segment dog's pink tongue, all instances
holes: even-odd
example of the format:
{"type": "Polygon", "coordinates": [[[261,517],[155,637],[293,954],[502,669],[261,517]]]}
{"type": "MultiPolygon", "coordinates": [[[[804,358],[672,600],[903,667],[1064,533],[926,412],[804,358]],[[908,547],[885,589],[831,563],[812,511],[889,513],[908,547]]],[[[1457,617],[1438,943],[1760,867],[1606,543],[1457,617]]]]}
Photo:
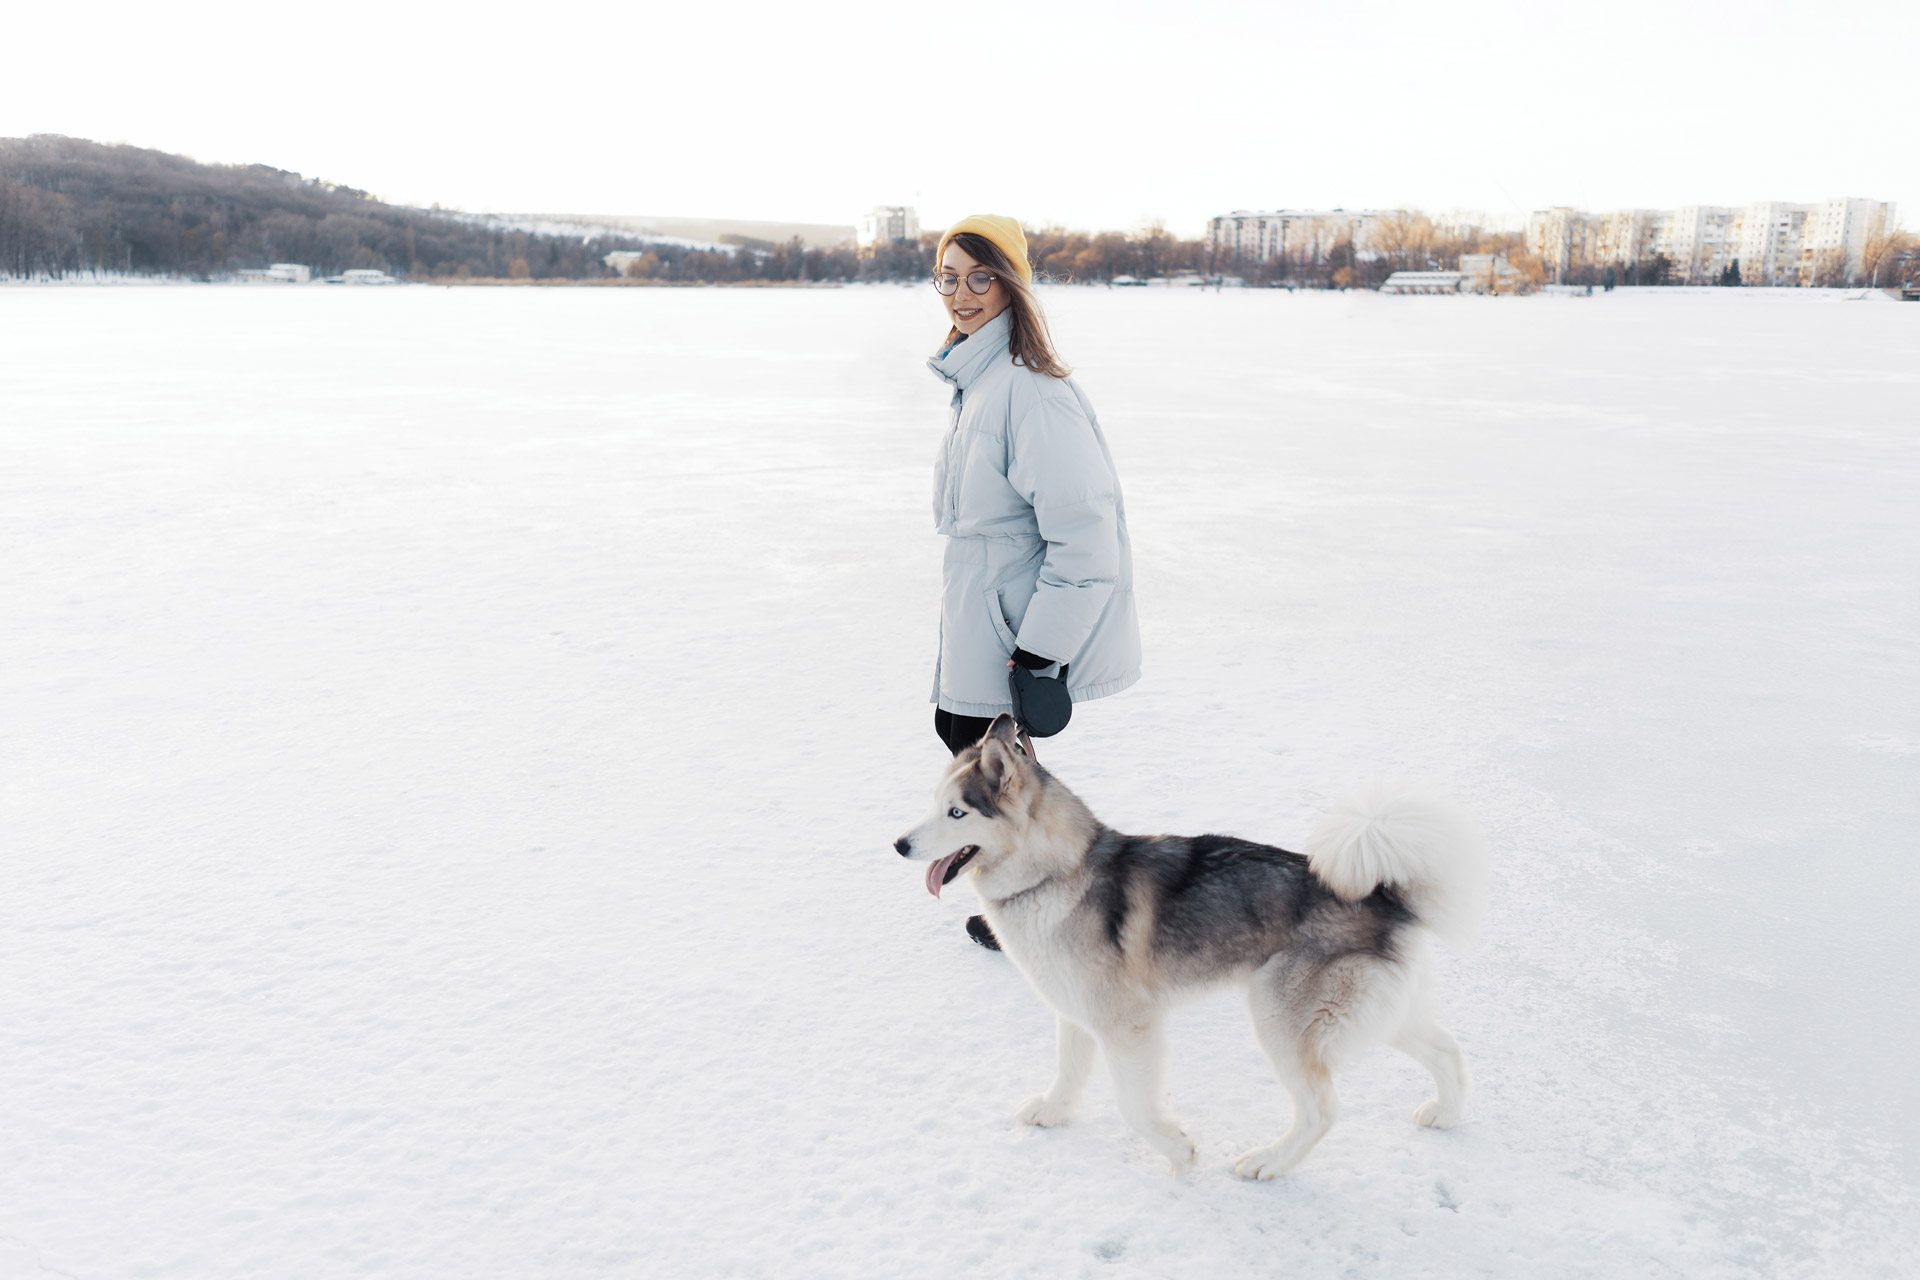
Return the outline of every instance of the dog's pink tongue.
{"type": "Polygon", "coordinates": [[[937,860],[929,865],[926,880],[928,891],[936,898],[940,897],[947,869],[959,855],[958,851],[937,860]]]}

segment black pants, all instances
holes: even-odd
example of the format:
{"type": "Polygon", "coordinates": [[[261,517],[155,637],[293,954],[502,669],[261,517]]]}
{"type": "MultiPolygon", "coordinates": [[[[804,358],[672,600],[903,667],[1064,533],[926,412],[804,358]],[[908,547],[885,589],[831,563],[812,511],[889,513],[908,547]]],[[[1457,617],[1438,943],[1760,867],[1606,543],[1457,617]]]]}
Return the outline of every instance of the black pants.
{"type": "MultiPolygon", "coordinates": [[[[934,720],[936,733],[954,756],[983,739],[992,719],[957,715],[936,707],[934,720]]],[[[967,932],[981,945],[996,951],[1002,949],[982,916],[974,915],[967,923],[967,932]]]]}
{"type": "Polygon", "coordinates": [[[988,718],[958,715],[936,707],[934,723],[937,734],[955,757],[967,747],[977,744],[984,736],[992,721],[988,718]]]}

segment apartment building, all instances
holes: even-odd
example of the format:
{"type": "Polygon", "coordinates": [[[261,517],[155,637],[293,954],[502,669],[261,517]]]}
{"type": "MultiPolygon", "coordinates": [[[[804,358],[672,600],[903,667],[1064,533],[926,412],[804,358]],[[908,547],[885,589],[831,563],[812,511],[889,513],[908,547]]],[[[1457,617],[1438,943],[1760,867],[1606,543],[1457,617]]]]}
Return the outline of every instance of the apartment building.
{"type": "Polygon", "coordinates": [[[1726,269],[1740,257],[1744,219],[1735,219],[1736,210],[1722,207],[1690,206],[1673,211],[1666,216],[1655,252],[1663,253],[1672,264],[1672,279],[1682,283],[1708,283],[1718,280],[1726,269]]]}
{"type": "Polygon", "coordinates": [[[1293,210],[1253,211],[1241,210],[1209,220],[1208,239],[1217,264],[1229,261],[1268,262],[1279,260],[1321,262],[1334,245],[1347,241],[1365,247],[1380,220],[1391,215],[1391,211],[1337,210],[1325,211],[1293,210]]]}
{"type": "Polygon", "coordinates": [[[869,248],[875,245],[917,241],[920,231],[916,209],[905,206],[877,206],[861,219],[856,238],[860,247],[869,248]]]}
{"type": "Polygon", "coordinates": [[[1619,270],[1665,258],[1671,283],[1712,283],[1737,261],[1743,284],[1807,285],[1853,279],[1859,276],[1867,240],[1894,227],[1895,205],[1866,199],[1838,197],[1817,203],[1756,202],[1743,207],[1693,206],[1667,211],[1631,210],[1595,215],[1565,207],[1538,211],[1528,221],[1527,248],[1541,259],[1553,281],[1564,282],[1613,267],[1619,270]]]}

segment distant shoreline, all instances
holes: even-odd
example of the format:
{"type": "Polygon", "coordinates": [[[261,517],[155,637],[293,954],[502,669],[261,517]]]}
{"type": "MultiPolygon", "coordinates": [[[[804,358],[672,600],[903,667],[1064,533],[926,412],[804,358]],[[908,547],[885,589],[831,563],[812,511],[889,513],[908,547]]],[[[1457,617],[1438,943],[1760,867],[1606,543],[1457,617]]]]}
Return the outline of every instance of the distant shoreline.
{"type": "MultiPolygon", "coordinates": [[[[440,277],[428,280],[399,280],[378,284],[344,284],[315,280],[303,284],[157,275],[98,274],[27,278],[0,274],[0,292],[10,288],[58,289],[219,287],[268,292],[287,290],[359,291],[398,288],[562,288],[774,290],[835,290],[851,288],[911,288],[922,282],[891,280],[859,281],[820,280],[816,281],[751,279],[731,281],[673,280],[619,277],[579,278],[440,277]]],[[[1894,301],[1920,301],[1920,291],[1911,286],[1748,286],[1734,289],[1709,285],[1621,286],[1611,292],[1621,296],[1668,295],[1677,297],[1715,295],[1764,297],[1797,296],[1811,299],[1866,300],[1879,293],[1894,301]]],[[[1373,294],[1387,298],[1396,296],[1367,285],[1330,289],[1284,285],[1220,285],[1210,282],[1156,282],[1139,282],[1150,292],[1252,293],[1373,294]]],[[[1606,291],[1572,285],[1549,285],[1520,297],[1605,297],[1606,291]]],[[[1040,281],[1044,287],[1067,289],[1113,289],[1109,281],[1040,281]]],[[[1486,295],[1452,294],[1455,298],[1486,295]]]]}
{"type": "Polygon", "coordinates": [[[409,281],[401,283],[431,287],[552,287],[631,288],[834,289],[847,287],[849,282],[750,279],[735,281],[701,281],[616,277],[594,278],[518,278],[478,277],[460,278],[449,277],[422,281],[409,281]]]}
{"type": "MultiPolygon", "coordinates": [[[[569,278],[443,277],[424,280],[399,280],[378,284],[338,284],[317,280],[299,284],[157,275],[75,275],[64,277],[19,277],[0,275],[0,287],[39,287],[56,288],[243,287],[264,292],[326,288],[334,290],[361,291],[378,288],[528,287],[649,288],[680,289],[709,288],[740,289],[839,289],[866,282],[771,280],[758,279],[713,282],[614,277],[594,278],[569,278]]],[[[902,282],[876,282],[904,287],[902,282]]]]}

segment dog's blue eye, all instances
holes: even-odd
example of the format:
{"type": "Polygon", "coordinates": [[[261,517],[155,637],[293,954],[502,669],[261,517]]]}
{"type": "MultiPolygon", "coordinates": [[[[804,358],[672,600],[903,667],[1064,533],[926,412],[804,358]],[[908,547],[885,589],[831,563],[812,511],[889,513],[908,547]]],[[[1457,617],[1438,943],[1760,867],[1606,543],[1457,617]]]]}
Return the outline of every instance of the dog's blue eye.
{"type": "Polygon", "coordinates": [[[956,820],[963,818],[966,812],[957,807],[951,807],[948,812],[949,817],[956,820]]]}

